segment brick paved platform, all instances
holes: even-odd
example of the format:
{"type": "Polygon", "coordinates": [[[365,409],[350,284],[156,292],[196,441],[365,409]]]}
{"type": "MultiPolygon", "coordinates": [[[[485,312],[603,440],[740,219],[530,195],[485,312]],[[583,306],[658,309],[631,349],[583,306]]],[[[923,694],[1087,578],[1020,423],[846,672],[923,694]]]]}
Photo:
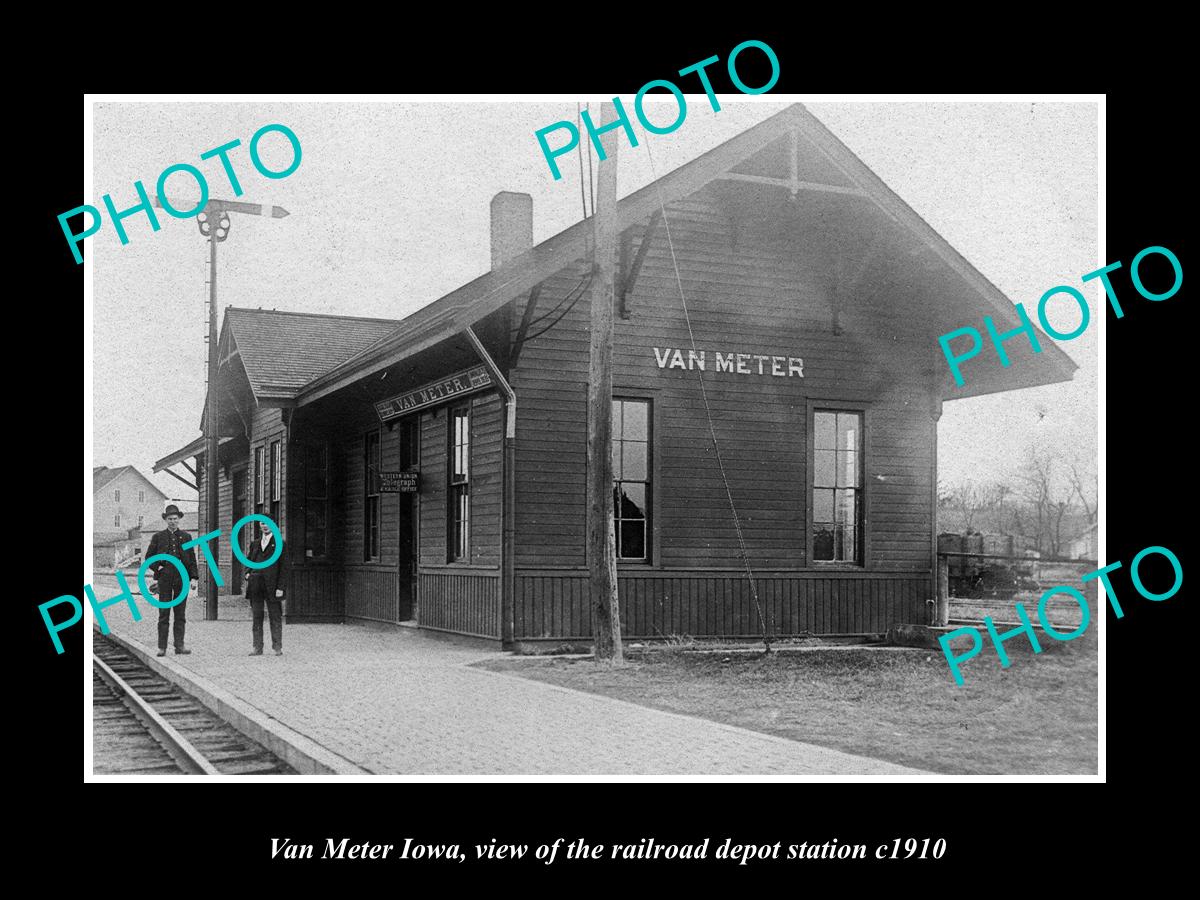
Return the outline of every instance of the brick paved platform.
{"type": "MultiPolygon", "coordinates": [[[[411,629],[383,630],[366,626],[284,624],[284,656],[264,655],[250,658],[250,616],[233,601],[218,622],[203,621],[203,603],[189,604],[187,643],[193,654],[159,659],[174,675],[214,684],[244,704],[369,772],[382,774],[587,775],[919,775],[918,770],[695,718],[471,667],[469,663],[503,654],[464,642],[450,641],[411,629]]],[[[144,605],[142,622],[131,622],[126,606],[109,607],[112,632],[152,653],[156,648],[156,610],[144,605]]],[[[117,594],[115,580],[110,576],[94,581],[100,599],[117,594]]]]}

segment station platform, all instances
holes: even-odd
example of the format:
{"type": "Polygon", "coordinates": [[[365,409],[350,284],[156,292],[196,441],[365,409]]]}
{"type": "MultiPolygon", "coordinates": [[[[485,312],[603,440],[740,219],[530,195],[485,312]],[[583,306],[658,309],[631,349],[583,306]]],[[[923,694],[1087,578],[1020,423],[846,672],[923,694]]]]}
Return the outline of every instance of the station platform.
{"type": "MultiPolygon", "coordinates": [[[[304,773],[458,776],[685,776],[755,775],[786,776],[841,775],[918,776],[926,772],[693,717],[473,667],[472,663],[508,655],[467,640],[448,639],[415,629],[388,629],[356,624],[284,624],[283,656],[273,656],[267,627],[265,654],[252,657],[249,605],[239,598],[223,599],[218,621],[204,621],[202,600],[189,602],[186,643],[192,654],[157,658],[157,610],[144,604],[142,621],[133,622],[125,605],[110,606],[107,621],[115,638],[154,668],[304,773]]],[[[93,582],[98,597],[115,596],[118,587],[111,575],[93,582]]]]}

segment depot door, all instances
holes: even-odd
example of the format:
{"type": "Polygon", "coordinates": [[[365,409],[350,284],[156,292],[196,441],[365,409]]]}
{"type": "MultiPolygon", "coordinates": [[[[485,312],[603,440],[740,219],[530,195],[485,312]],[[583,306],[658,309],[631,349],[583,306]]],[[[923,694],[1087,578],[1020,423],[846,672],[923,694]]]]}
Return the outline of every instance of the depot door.
{"type": "MultiPolygon", "coordinates": [[[[232,495],[230,533],[232,534],[232,526],[246,514],[247,494],[247,471],[243,468],[232,473],[232,495]]],[[[244,587],[244,567],[236,555],[231,552],[231,575],[230,592],[234,594],[242,594],[244,587]]],[[[242,532],[243,542],[251,530],[243,528],[242,532]]]]}
{"type": "MultiPolygon", "coordinates": [[[[398,621],[409,621],[414,618],[417,571],[417,530],[418,501],[415,493],[399,493],[398,599],[397,610],[398,621]]],[[[400,467],[402,471],[416,470],[419,460],[419,416],[410,416],[400,422],[400,467]]]]}

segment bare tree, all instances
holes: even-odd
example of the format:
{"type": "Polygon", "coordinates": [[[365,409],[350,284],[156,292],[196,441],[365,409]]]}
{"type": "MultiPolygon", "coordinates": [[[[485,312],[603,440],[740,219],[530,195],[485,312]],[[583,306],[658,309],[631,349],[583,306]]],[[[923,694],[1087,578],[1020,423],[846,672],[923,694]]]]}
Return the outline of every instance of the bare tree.
{"type": "Polygon", "coordinates": [[[1031,529],[1037,551],[1041,554],[1049,542],[1048,535],[1051,516],[1055,503],[1053,496],[1053,478],[1056,459],[1050,452],[1029,446],[1017,477],[1022,486],[1020,493],[1028,506],[1028,515],[1023,518],[1023,534],[1025,528],[1031,529]]]}
{"type": "Polygon", "coordinates": [[[1014,532],[1034,539],[1037,552],[1047,552],[1055,557],[1061,556],[1065,548],[1064,527],[1070,528],[1074,508],[1073,499],[1078,496],[1090,523],[1095,519],[1095,504],[1087,499],[1088,492],[1077,464],[1068,461],[1056,450],[1029,446],[1015,478],[1020,485],[1017,495],[1023,502],[1012,509],[1014,532]]]}
{"type": "Polygon", "coordinates": [[[1068,476],[1073,496],[1077,497],[1084,510],[1089,523],[1095,523],[1097,510],[1095,502],[1089,502],[1088,495],[1094,491],[1094,482],[1090,481],[1086,483],[1079,470],[1078,464],[1073,461],[1069,464],[1070,471],[1068,476]]]}
{"type": "Polygon", "coordinates": [[[997,506],[997,530],[1001,533],[1009,533],[1005,525],[1005,511],[1004,506],[1005,498],[1012,493],[1012,489],[1008,484],[1002,483],[997,483],[994,490],[997,506]]]}
{"type": "Polygon", "coordinates": [[[1051,555],[1055,558],[1060,558],[1064,555],[1062,551],[1062,523],[1064,515],[1069,507],[1069,501],[1059,500],[1054,502],[1053,511],[1054,522],[1053,529],[1048,533],[1051,555]]]}
{"type": "Polygon", "coordinates": [[[992,506],[992,491],[988,488],[972,482],[965,482],[949,491],[945,498],[947,505],[951,508],[958,511],[962,518],[965,532],[975,531],[975,525],[981,514],[992,506]]]}

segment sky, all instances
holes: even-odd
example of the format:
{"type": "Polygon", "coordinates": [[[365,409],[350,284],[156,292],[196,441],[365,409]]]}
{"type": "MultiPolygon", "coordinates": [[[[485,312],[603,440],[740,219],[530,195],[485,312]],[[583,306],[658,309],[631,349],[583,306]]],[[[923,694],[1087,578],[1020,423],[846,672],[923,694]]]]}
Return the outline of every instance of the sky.
{"type": "MultiPolygon", "coordinates": [[[[580,181],[576,157],[560,157],[563,179],[554,181],[533,134],[540,128],[575,116],[576,99],[590,103],[596,121],[600,96],[546,101],[317,103],[275,102],[96,102],[93,107],[92,193],[80,201],[100,207],[106,193],[119,211],[138,203],[133,183],[140,179],[151,195],[161,171],[181,161],[202,169],[216,198],[234,199],[217,160],[201,161],[199,154],[238,138],[242,145],[229,153],[247,201],[285,207],[286,219],[234,216],[229,238],[218,246],[218,305],[402,318],[489,269],[489,200],[502,189],[533,196],[534,242],[545,240],[581,218],[580,181]],[[293,174],[275,181],[258,174],[248,156],[250,137],[272,122],[287,125],[300,139],[303,159],[293,174]]],[[[1059,450],[1096,472],[1097,322],[1104,312],[1097,281],[1085,287],[1079,277],[1103,265],[1098,247],[1097,112],[1095,103],[806,103],[810,111],[1005,295],[1033,312],[1043,292],[1061,283],[1082,289],[1095,315],[1082,337],[1058,345],[1081,367],[1068,383],[946,403],[939,425],[939,478],[946,484],[1005,478],[1028,445],[1059,450]]],[[[174,499],[190,494],[167,474],[150,475],[153,462],[198,437],[204,394],[208,246],[194,219],[173,219],[159,211],[161,229],[155,233],[142,213],[124,220],[130,243],[122,247],[109,220],[87,243],[94,298],[87,311],[92,339],[92,465],[135,465],[174,499]]],[[[779,97],[720,96],[721,110],[714,112],[703,95],[688,95],[688,117],[671,135],[650,135],[638,127],[639,148],[621,147],[617,190],[622,197],[652,181],[651,162],[660,177],[784,108],[779,97]]],[[[259,145],[265,166],[282,170],[292,159],[287,140],[272,133],[259,145]]],[[[194,180],[175,173],[165,190],[184,209],[198,196],[194,180]]],[[[1059,331],[1072,331],[1080,314],[1066,303],[1049,318],[1059,331]]],[[[673,109],[650,114],[651,120],[669,122],[673,109]]]]}

